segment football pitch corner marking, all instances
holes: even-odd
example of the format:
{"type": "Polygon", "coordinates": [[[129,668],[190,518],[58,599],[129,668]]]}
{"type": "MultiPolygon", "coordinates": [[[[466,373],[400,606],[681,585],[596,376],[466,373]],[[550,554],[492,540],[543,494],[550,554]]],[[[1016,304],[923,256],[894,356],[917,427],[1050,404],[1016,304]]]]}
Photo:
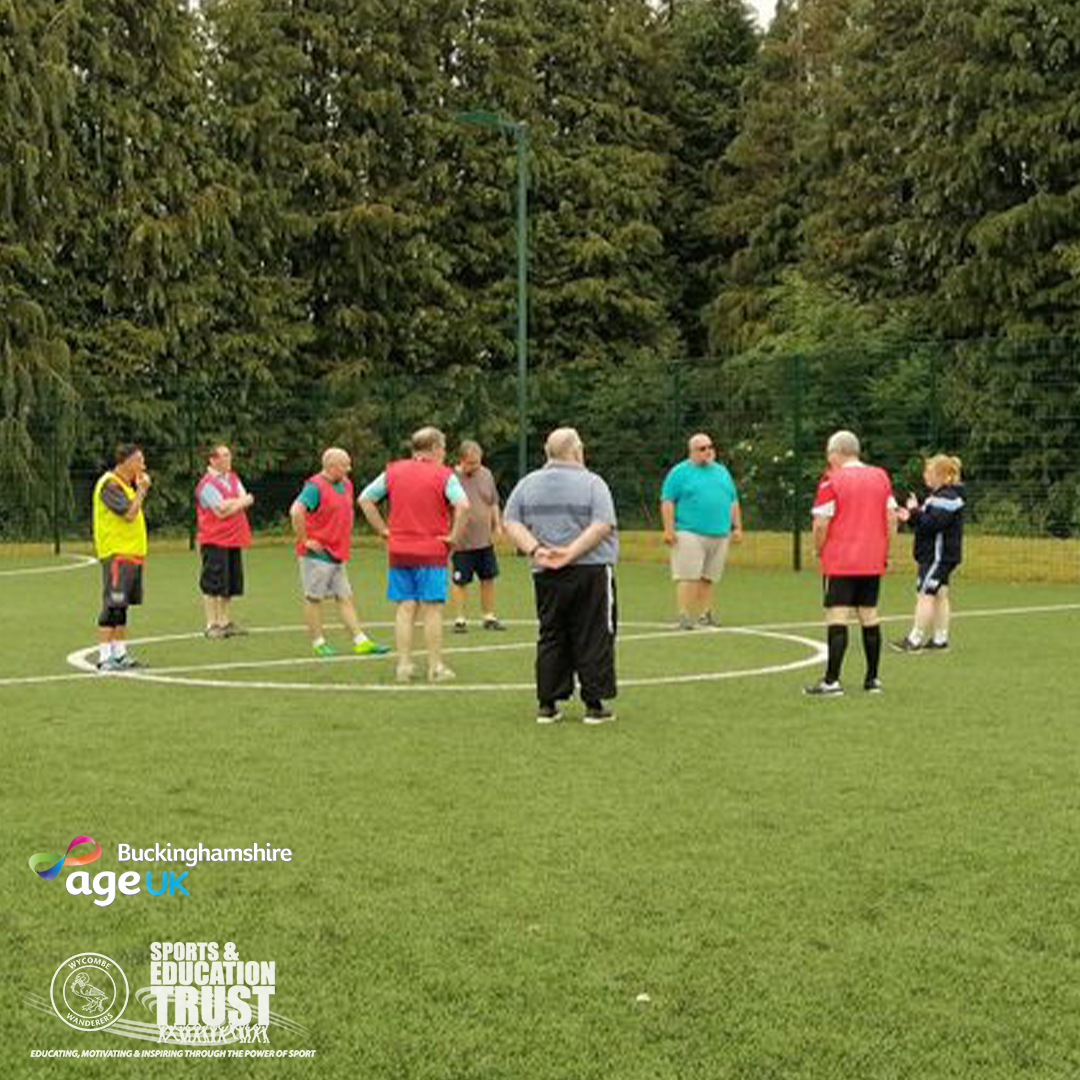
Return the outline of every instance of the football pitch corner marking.
{"type": "Polygon", "coordinates": [[[85,568],[89,566],[96,565],[98,560],[91,556],[73,553],[71,554],[63,554],[59,557],[68,561],[62,565],[16,569],[0,570],[0,577],[10,577],[65,572],[85,568]]]}
{"type": "MultiPolygon", "coordinates": [[[[533,692],[534,683],[444,683],[438,684],[324,683],[220,679],[201,677],[200,672],[316,664],[323,667],[330,662],[370,663],[393,658],[392,653],[389,658],[369,658],[345,655],[327,659],[308,656],[273,660],[194,665],[156,670],[132,670],[107,676],[162,684],[242,690],[285,690],[331,692],[419,693],[444,692],[533,692]]],[[[619,678],[620,687],[642,687],[707,682],[784,673],[821,663],[827,650],[824,644],[806,637],[770,628],[725,627],[698,631],[698,637],[727,634],[760,637],[796,644],[811,650],[811,655],[794,661],[752,668],[662,676],[619,678]]],[[[619,636],[617,644],[664,638],[681,639],[682,633],[665,622],[622,622],[620,628],[636,628],[646,632],[619,636]]],[[[444,654],[476,652],[485,653],[535,648],[535,641],[444,648],[444,654]]],[[[58,676],[54,679],[85,677],[86,673],[96,672],[90,658],[97,646],[89,646],[70,653],[66,660],[84,675],[58,676]]],[[[128,643],[132,646],[201,638],[202,633],[192,632],[136,639],[128,643]]],[[[296,632],[298,627],[291,626],[252,628],[257,633],[296,632]]],[[[536,625],[530,620],[506,620],[511,625],[536,625]]],[[[368,623],[369,628],[385,624],[368,623]]]]}

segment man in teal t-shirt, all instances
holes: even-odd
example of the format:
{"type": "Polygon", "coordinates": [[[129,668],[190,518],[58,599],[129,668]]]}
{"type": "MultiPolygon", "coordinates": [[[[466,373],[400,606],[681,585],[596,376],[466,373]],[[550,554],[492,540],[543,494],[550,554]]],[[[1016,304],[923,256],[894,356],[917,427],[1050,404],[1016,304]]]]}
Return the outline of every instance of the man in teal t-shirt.
{"type": "Polygon", "coordinates": [[[695,625],[716,626],[717,622],[712,611],[712,585],[722,576],[730,540],[742,540],[741,510],[736,487],[728,468],[716,461],[714,444],[708,434],[698,433],[689,438],[689,457],[672,468],[664,480],[661,495],[661,514],[665,544],[669,545],[672,578],[675,582],[680,629],[693,629],[695,625]]]}

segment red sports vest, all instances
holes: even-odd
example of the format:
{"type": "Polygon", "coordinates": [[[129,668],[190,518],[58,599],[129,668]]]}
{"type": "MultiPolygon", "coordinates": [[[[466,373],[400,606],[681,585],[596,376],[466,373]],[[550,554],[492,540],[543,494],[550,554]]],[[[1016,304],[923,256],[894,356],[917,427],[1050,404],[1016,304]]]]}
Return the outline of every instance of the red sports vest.
{"type": "Polygon", "coordinates": [[[246,511],[242,510],[221,519],[201,504],[201,495],[205,485],[210,484],[220,493],[223,499],[234,499],[240,496],[239,479],[233,471],[221,477],[208,472],[201,477],[195,488],[197,519],[197,543],[232,548],[247,548],[251,541],[251,531],[246,511]]]}
{"type": "Polygon", "coordinates": [[[446,483],[453,471],[448,467],[429,461],[413,459],[391,462],[386,469],[387,492],[390,506],[388,525],[389,529],[388,552],[390,566],[441,566],[446,564],[449,549],[447,544],[439,538],[449,533],[450,519],[445,493],[446,483]]]}
{"type": "Polygon", "coordinates": [[[831,519],[821,557],[822,570],[828,576],[870,576],[883,574],[887,564],[889,532],[887,505],[892,493],[890,478],[883,469],[873,466],[850,466],[830,470],[819,486],[815,506],[834,501],[835,511],[831,519]]]}
{"type": "MultiPolygon", "coordinates": [[[[346,478],[343,482],[344,489],[340,494],[320,472],[309,478],[309,482],[315,484],[319,492],[319,504],[315,511],[307,511],[307,538],[319,541],[334,559],[344,563],[349,558],[354,516],[353,489],[351,480],[346,478]]],[[[310,554],[309,548],[297,542],[296,549],[298,555],[310,554]]]]}

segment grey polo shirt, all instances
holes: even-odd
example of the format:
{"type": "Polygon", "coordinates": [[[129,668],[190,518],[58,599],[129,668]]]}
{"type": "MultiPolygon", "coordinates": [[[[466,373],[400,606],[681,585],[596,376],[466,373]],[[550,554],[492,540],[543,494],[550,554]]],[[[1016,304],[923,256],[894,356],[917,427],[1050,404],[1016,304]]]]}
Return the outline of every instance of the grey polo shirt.
{"type": "Polygon", "coordinates": [[[618,557],[617,521],[612,497],[605,480],[582,466],[568,462],[548,462],[544,467],[525,476],[512,491],[504,510],[504,521],[523,523],[542,544],[561,547],[569,544],[594,522],[609,524],[614,528],[597,546],[576,561],[575,565],[613,565],[618,557]]]}

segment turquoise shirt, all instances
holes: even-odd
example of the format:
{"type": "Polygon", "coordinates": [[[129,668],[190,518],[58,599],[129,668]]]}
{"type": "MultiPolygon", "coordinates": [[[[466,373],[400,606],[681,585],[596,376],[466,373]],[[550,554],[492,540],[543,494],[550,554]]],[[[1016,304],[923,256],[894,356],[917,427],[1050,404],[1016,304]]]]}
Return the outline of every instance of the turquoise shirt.
{"type": "Polygon", "coordinates": [[[675,503],[675,529],[710,536],[727,536],[731,529],[732,508],[739,500],[734,480],[725,466],[715,462],[699,465],[685,459],[670,470],[663,483],[661,499],[675,503]]]}
{"type": "MultiPolygon", "coordinates": [[[[388,488],[386,474],[384,470],[361,491],[360,498],[370,499],[375,502],[380,502],[388,496],[388,488]]],[[[444,485],[444,494],[447,501],[453,505],[459,505],[468,502],[464,487],[456,474],[452,472],[444,485]]]]}

